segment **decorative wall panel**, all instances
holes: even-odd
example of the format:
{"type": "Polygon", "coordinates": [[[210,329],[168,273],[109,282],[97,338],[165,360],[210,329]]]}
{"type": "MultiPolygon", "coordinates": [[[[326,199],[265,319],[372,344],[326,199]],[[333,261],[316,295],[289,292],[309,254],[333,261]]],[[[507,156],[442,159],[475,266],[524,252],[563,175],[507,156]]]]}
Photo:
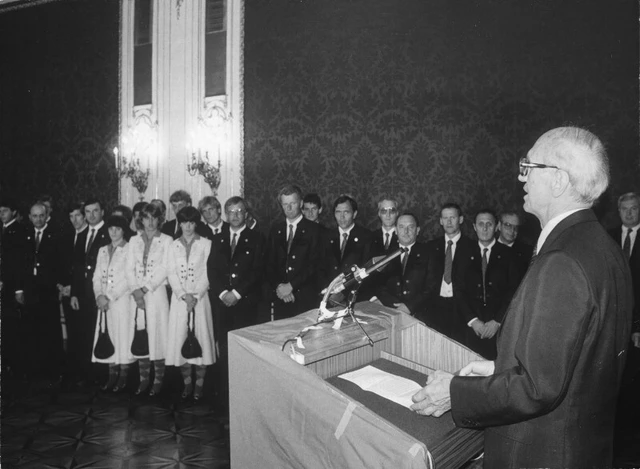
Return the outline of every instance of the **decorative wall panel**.
{"type": "MultiPolygon", "coordinates": [[[[425,239],[439,234],[438,207],[448,201],[457,201],[468,215],[487,205],[498,210],[521,207],[523,192],[517,178],[517,162],[545,130],[568,123],[588,127],[607,142],[612,160],[612,185],[598,209],[606,224],[616,223],[614,197],[622,191],[638,190],[640,178],[638,152],[638,18],[636,2],[528,2],[420,0],[326,0],[320,1],[246,0],[245,34],[245,192],[264,230],[281,214],[274,195],[285,182],[297,182],[305,192],[318,192],[328,205],[341,193],[352,193],[360,203],[359,221],[372,228],[377,226],[376,203],[384,194],[396,197],[403,208],[416,212],[421,220],[425,239]]],[[[531,218],[524,236],[534,237],[539,227],[531,218]]],[[[325,224],[333,220],[329,206],[322,217],[325,224]]],[[[470,218],[464,228],[471,230],[470,218]]]]}

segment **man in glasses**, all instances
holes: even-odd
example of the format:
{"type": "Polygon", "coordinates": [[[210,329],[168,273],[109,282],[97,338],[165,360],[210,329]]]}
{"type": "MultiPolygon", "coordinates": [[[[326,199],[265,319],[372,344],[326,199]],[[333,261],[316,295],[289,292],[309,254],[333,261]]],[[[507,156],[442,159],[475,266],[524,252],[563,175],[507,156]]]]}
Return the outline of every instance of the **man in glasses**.
{"type": "Polygon", "coordinates": [[[398,238],[396,230],[396,223],[398,216],[398,205],[397,200],[385,198],[378,202],[378,216],[381,222],[381,227],[373,232],[372,236],[371,253],[372,256],[379,256],[388,254],[398,249],[398,238]]]}
{"type": "Polygon", "coordinates": [[[498,238],[498,242],[511,248],[512,256],[517,268],[518,274],[518,282],[522,279],[529,265],[533,251],[533,247],[525,243],[518,239],[518,235],[521,224],[520,216],[515,211],[505,211],[500,215],[500,219],[497,228],[499,234],[498,238]]]}
{"type": "Polygon", "coordinates": [[[542,228],[533,262],[507,310],[499,335],[497,360],[473,362],[461,369],[458,376],[439,371],[429,376],[428,384],[413,397],[415,410],[421,414],[439,416],[450,409],[455,423],[462,427],[485,428],[485,467],[607,467],[612,465],[615,406],[627,353],[633,302],[629,267],[622,250],[600,225],[591,207],[609,184],[609,167],[606,152],[600,140],[591,132],[575,127],[555,128],[541,136],[520,165],[520,181],[524,183],[524,209],[539,218],[542,228]]]}

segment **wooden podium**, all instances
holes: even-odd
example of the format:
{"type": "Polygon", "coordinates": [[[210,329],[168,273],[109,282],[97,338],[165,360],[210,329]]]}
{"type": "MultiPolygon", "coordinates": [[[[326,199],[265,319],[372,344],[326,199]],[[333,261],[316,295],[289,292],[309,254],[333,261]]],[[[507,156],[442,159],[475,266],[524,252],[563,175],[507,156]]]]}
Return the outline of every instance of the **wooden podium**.
{"type": "Polygon", "coordinates": [[[426,375],[437,368],[454,373],[470,361],[481,359],[477,354],[434,331],[408,315],[373,303],[364,302],[356,304],[355,313],[374,343],[371,347],[359,326],[347,320],[338,331],[331,328],[332,323],[323,324],[321,329],[308,331],[303,338],[303,348],[294,347],[290,341],[304,328],[316,322],[318,311],[313,310],[293,318],[273,322],[229,332],[230,411],[231,465],[237,469],[262,468],[434,468],[458,467],[482,450],[483,436],[481,431],[455,428],[449,412],[440,418],[419,416],[398,405],[398,417],[393,407],[386,409],[386,415],[399,418],[387,419],[371,405],[372,399],[357,399],[327,382],[326,379],[371,363],[380,358],[426,375]],[[404,424],[412,423],[434,428],[428,441],[419,441],[404,424]]]}

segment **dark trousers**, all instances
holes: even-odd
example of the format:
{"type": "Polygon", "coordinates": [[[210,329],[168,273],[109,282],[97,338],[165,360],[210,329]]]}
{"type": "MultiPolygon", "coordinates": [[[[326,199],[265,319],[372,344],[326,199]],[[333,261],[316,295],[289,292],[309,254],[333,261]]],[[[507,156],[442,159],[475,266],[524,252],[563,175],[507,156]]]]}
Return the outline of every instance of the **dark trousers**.
{"type": "Polygon", "coordinates": [[[18,305],[15,299],[13,291],[5,294],[4,290],[2,295],[1,316],[1,322],[0,329],[1,333],[0,344],[1,344],[2,368],[3,372],[10,372],[11,374],[22,375],[27,374],[27,363],[25,363],[25,357],[26,349],[24,328],[22,316],[22,306],[18,305]]]}
{"type": "Polygon", "coordinates": [[[91,377],[91,361],[95,328],[97,317],[97,309],[93,307],[94,303],[91,298],[79,297],[80,310],[73,310],[70,306],[68,298],[64,300],[67,331],[67,374],[70,378],[86,380],[91,377]]]}
{"type": "Polygon", "coordinates": [[[28,373],[33,377],[57,380],[61,373],[64,356],[59,304],[56,298],[41,298],[37,302],[28,302],[24,310],[24,329],[26,336],[26,352],[25,357],[28,364],[28,373]]]}

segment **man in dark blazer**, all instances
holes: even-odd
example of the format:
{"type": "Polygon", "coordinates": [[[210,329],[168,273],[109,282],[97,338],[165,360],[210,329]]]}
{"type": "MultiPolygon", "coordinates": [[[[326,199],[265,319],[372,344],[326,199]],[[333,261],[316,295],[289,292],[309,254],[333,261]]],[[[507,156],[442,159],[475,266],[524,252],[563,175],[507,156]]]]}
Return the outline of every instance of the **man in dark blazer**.
{"type": "MultiPolygon", "coordinates": [[[[350,272],[351,267],[355,265],[362,268],[370,258],[370,250],[371,234],[369,230],[355,223],[358,211],[357,201],[348,195],[341,195],[333,202],[333,213],[338,227],[325,230],[322,234],[322,256],[319,269],[319,290],[328,287],[332,280],[342,273],[346,274],[350,272]]],[[[360,288],[358,298],[367,299],[371,296],[363,292],[367,289],[364,281],[360,288]]]]}
{"type": "Polygon", "coordinates": [[[73,348],[77,347],[77,373],[79,377],[77,384],[81,385],[87,381],[95,381],[96,377],[91,368],[91,361],[94,335],[97,318],[97,307],[93,287],[93,278],[99,249],[110,243],[110,239],[107,228],[104,223],[104,205],[99,199],[92,197],[85,202],[84,210],[85,218],[88,225],[86,236],[84,240],[84,256],[81,273],[73,276],[71,286],[71,295],[70,304],[72,309],[79,313],[75,316],[75,325],[71,327],[76,333],[77,341],[72,340],[73,348]]]}
{"type": "Polygon", "coordinates": [[[533,247],[523,242],[518,238],[519,228],[521,225],[521,219],[518,213],[511,211],[506,211],[501,214],[497,228],[499,233],[498,242],[511,248],[513,260],[518,270],[519,281],[523,278],[528,268],[533,252],[533,247]]]}
{"type": "Polygon", "coordinates": [[[49,384],[57,382],[60,377],[63,354],[63,343],[58,300],[58,284],[60,264],[60,245],[59,234],[46,224],[48,210],[43,203],[37,202],[31,206],[29,216],[32,227],[25,231],[23,267],[23,283],[16,297],[17,301],[23,305],[26,337],[26,357],[30,374],[33,378],[47,380],[49,384]]]}
{"type": "Polygon", "coordinates": [[[458,377],[439,370],[430,376],[426,387],[413,396],[413,409],[422,414],[440,416],[450,408],[456,425],[473,428],[485,428],[484,466],[492,468],[553,467],[571,468],[610,467],[613,461],[613,438],[616,401],[627,353],[632,311],[631,275],[623,252],[602,227],[589,207],[605,191],[609,180],[608,162],[604,146],[592,132],[573,127],[563,127],[546,132],[520,162],[520,181],[525,183],[524,209],[540,219],[542,230],[537,245],[537,254],[508,309],[499,335],[497,360],[472,362],[461,370],[458,377]]]}
{"type": "Polygon", "coordinates": [[[215,235],[222,233],[226,235],[229,233],[229,223],[222,220],[221,215],[222,210],[221,205],[217,198],[213,196],[205,196],[198,204],[198,208],[205,223],[200,223],[196,228],[196,232],[201,236],[205,237],[208,239],[212,240],[215,235]]]}
{"type": "Polygon", "coordinates": [[[377,294],[378,299],[386,306],[396,308],[423,321],[426,308],[427,297],[426,293],[428,262],[426,245],[416,241],[420,230],[417,218],[413,213],[406,213],[398,217],[396,226],[399,246],[407,251],[391,261],[388,268],[388,274],[383,285],[377,294]]]}
{"type": "Polygon", "coordinates": [[[231,197],[225,204],[225,213],[230,225],[229,231],[215,235],[207,265],[215,324],[214,329],[217,337],[220,355],[217,385],[220,398],[219,404],[226,410],[228,404],[228,354],[227,335],[229,331],[258,323],[257,310],[261,292],[261,285],[264,262],[264,237],[259,231],[250,230],[246,225],[246,205],[242,197],[231,197]]]}
{"type": "Polygon", "coordinates": [[[300,188],[294,185],[287,185],[278,193],[278,201],[284,212],[285,220],[273,224],[268,237],[265,271],[271,294],[275,319],[288,318],[317,307],[320,301],[317,283],[317,273],[321,254],[319,225],[306,219],[301,214],[302,194],[300,188]]]}
{"type": "Polygon", "coordinates": [[[468,266],[463,275],[456,300],[457,306],[467,325],[464,344],[485,358],[492,360],[496,358],[496,336],[503,319],[506,309],[519,282],[519,275],[509,247],[496,241],[495,236],[496,224],[496,214],[490,209],[482,209],[476,215],[473,225],[478,241],[468,261],[468,266]]]}
{"type": "Polygon", "coordinates": [[[440,224],[443,228],[444,236],[432,240],[427,243],[428,263],[427,293],[428,303],[425,319],[426,324],[451,338],[460,342],[464,340],[466,329],[464,318],[456,308],[455,299],[460,281],[466,270],[472,253],[477,246],[474,242],[462,234],[461,228],[464,218],[460,206],[455,203],[447,203],[440,209],[440,224]]]}
{"type": "Polygon", "coordinates": [[[16,292],[23,288],[23,277],[25,273],[23,266],[25,250],[26,231],[24,225],[17,220],[18,207],[17,202],[9,197],[5,197],[0,202],[0,220],[2,224],[2,231],[0,239],[0,264],[1,324],[2,370],[4,376],[24,376],[27,370],[25,361],[23,328],[22,326],[21,307],[16,300],[16,292]]]}
{"type": "Polygon", "coordinates": [[[66,370],[63,385],[70,386],[81,379],[83,367],[86,368],[86,363],[77,360],[83,356],[83,345],[86,341],[85,336],[87,332],[85,325],[84,312],[79,309],[79,303],[75,309],[71,306],[71,285],[83,285],[85,269],[84,263],[88,229],[84,211],[84,204],[76,203],[69,206],[68,213],[72,231],[66,230],[61,238],[62,270],[58,287],[61,293],[67,331],[67,355],[66,370]]]}
{"type": "Polygon", "coordinates": [[[379,256],[384,256],[398,249],[398,237],[396,229],[396,224],[398,216],[398,204],[394,199],[384,198],[378,202],[378,216],[381,222],[381,227],[372,232],[371,253],[372,257],[379,256]]]}

